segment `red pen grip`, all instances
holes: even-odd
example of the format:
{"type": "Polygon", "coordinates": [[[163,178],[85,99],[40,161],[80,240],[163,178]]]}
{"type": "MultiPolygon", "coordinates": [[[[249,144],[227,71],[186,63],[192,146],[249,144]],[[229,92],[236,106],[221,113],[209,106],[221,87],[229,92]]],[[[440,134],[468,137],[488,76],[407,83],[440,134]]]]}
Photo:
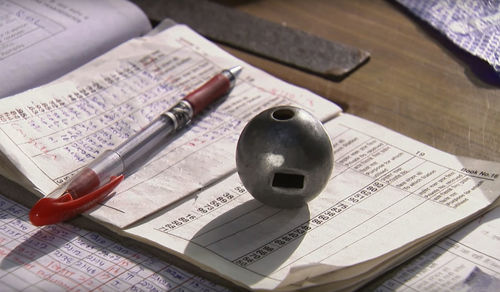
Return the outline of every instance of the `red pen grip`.
{"type": "Polygon", "coordinates": [[[193,108],[193,114],[195,115],[202,111],[206,107],[213,102],[228,92],[230,88],[230,80],[223,74],[218,74],[212,78],[200,87],[185,97],[184,99],[190,103],[193,108]]]}

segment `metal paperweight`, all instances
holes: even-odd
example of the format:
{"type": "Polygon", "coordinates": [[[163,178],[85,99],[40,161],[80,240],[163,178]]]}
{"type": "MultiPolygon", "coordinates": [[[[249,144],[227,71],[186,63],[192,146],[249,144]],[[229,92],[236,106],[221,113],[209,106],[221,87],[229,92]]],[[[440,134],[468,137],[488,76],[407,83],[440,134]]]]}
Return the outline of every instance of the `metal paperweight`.
{"type": "Polygon", "coordinates": [[[237,170],[242,183],[255,199],[269,206],[280,208],[299,208],[317,196],[327,184],[333,168],[333,149],[330,139],[321,122],[305,110],[291,106],[280,106],[263,111],[251,120],[244,128],[239,138],[236,153],[237,170]]]}

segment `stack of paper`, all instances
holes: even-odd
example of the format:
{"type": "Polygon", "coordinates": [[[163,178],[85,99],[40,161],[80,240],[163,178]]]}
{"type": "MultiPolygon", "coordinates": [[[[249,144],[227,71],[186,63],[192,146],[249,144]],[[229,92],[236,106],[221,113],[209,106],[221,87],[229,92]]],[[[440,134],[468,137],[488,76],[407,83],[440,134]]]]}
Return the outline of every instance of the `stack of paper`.
{"type": "Polygon", "coordinates": [[[246,288],[294,290],[301,288],[338,290],[356,288],[419,252],[445,234],[491,208],[500,194],[500,164],[452,156],[365,120],[342,112],[338,106],[308,91],[283,82],[229,55],[185,26],[176,25],[156,35],[129,41],[48,85],[0,100],[0,149],[2,156],[3,175],[39,195],[61,192],[69,178],[106,149],[115,147],[185,95],[222,69],[240,65],[245,67],[230,95],[197,118],[185,132],[119,185],[115,195],[86,215],[120,234],[154,245],[246,288]],[[238,136],[247,121],[264,109],[285,103],[304,108],[323,121],[332,141],[335,153],[334,171],[326,189],[305,207],[291,210],[274,209],[260,204],[244,189],[235,173],[234,155],[238,136]]]}

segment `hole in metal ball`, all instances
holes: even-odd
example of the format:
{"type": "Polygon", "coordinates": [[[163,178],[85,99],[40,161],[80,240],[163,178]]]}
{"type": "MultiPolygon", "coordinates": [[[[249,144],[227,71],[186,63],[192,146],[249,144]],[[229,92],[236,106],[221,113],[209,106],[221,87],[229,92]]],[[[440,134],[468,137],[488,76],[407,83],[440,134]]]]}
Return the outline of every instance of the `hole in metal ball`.
{"type": "Polygon", "coordinates": [[[274,118],[277,120],[286,120],[290,119],[294,116],[294,112],[292,110],[288,109],[278,109],[272,113],[273,118],[274,118]]]}
{"type": "Polygon", "coordinates": [[[302,175],[283,173],[275,173],[273,179],[272,186],[274,187],[289,188],[298,189],[302,189],[304,186],[304,176],[302,175]]]}

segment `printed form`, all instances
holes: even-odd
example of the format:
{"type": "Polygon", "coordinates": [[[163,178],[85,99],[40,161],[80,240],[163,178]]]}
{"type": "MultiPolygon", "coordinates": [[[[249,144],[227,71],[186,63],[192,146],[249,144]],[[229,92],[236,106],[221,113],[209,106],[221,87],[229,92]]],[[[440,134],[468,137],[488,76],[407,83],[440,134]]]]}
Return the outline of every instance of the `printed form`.
{"type": "Polygon", "coordinates": [[[139,291],[187,291],[224,292],[228,290],[207,280],[203,279],[155,257],[126,247],[96,233],[81,229],[68,224],[61,224],[53,225],[42,228],[31,225],[28,218],[28,209],[0,195],[0,284],[3,291],[122,291],[126,290],[139,291]]]}
{"type": "Polygon", "coordinates": [[[397,270],[389,279],[384,280],[382,285],[370,291],[384,292],[392,291],[500,291],[500,208],[496,208],[472,222],[457,232],[449,236],[437,244],[397,270]]]}
{"type": "Polygon", "coordinates": [[[155,218],[125,231],[144,240],[152,241],[187,258],[255,289],[293,288],[336,281],[332,287],[338,289],[345,285],[349,287],[351,278],[367,276],[392,256],[397,256],[400,248],[417,243],[424,238],[486,207],[497,198],[500,185],[499,164],[459,158],[439,151],[372,123],[348,114],[343,114],[325,124],[334,146],[335,167],[330,181],[325,190],[305,207],[292,210],[275,209],[260,204],[246,191],[235,174],[219,184],[167,209],[155,218]]]}

